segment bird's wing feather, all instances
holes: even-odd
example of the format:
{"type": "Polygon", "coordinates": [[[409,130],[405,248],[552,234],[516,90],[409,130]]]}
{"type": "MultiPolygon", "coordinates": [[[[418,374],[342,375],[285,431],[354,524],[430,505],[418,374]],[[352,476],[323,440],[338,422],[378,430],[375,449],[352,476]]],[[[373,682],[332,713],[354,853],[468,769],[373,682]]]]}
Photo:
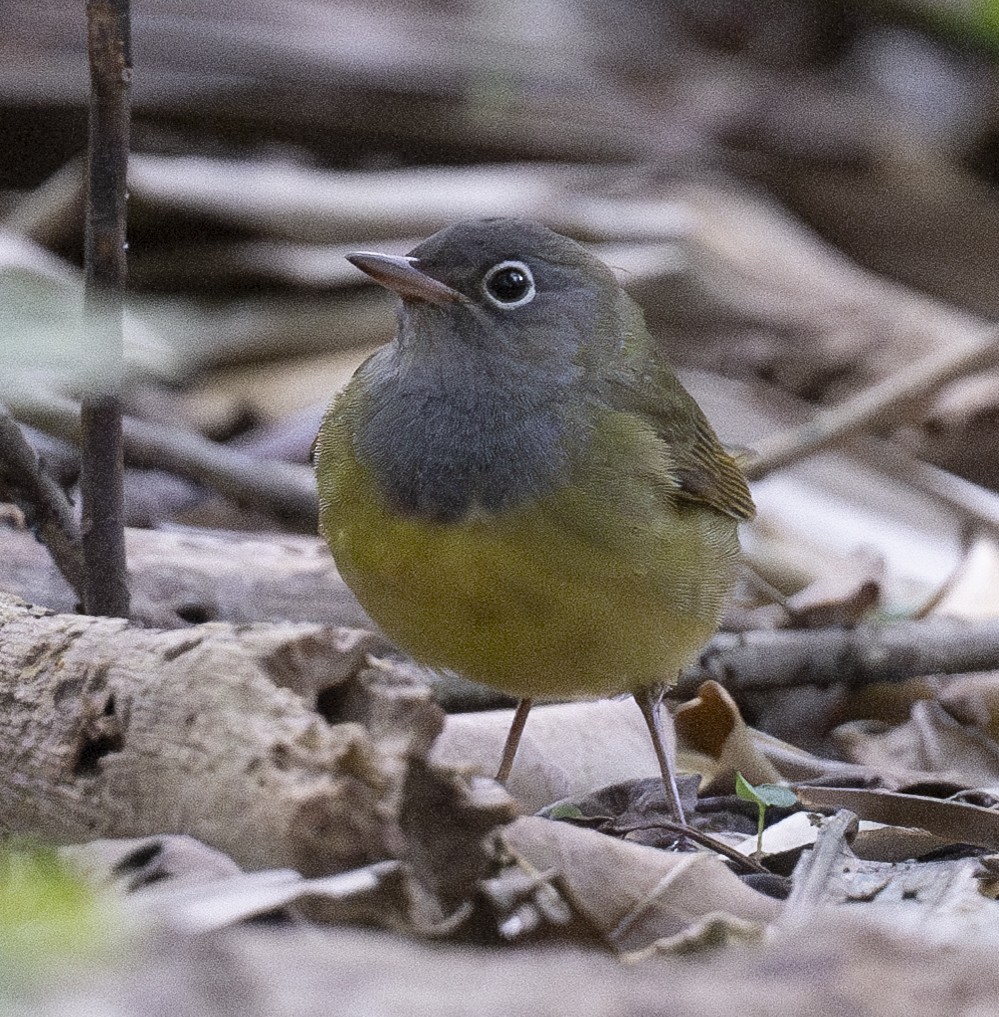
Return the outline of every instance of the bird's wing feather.
{"type": "Polygon", "coordinates": [[[661,363],[639,375],[618,376],[614,381],[614,403],[620,408],[640,415],[651,425],[667,447],[668,456],[664,457],[678,486],[677,497],[703,504],[739,521],[753,519],[755,508],[746,480],[735,458],[725,450],[700,408],[667,366],[661,363]]]}
{"type": "Polygon", "coordinates": [[[698,408],[698,419],[687,441],[678,446],[676,442],[670,444],[680,485],[680,496],[702,502],[738,520],[751,520],[755,514],[755,507],[745,477],[735,460],[721,445],[707,421],[698,408]]]}

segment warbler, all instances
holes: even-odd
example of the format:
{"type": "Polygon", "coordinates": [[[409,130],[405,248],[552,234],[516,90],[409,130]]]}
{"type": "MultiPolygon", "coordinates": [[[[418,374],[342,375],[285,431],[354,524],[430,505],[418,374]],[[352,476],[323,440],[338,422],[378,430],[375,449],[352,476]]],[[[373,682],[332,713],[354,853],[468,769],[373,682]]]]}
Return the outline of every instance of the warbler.
{"type": "Polygon", "coordinates": [[[659,713],[660,695],[717,629],[724,598],[733,584],[739,551],[737,525],[755,512],[743,473],[668,365],[637,307],[607,266],[580,244],[531,221],[497,218],[457,223],[436,233],[403,257],[359,251],[347,260],[402,298],[395,338],[364,361],[325,415],[313,450],[320,500],[320,526],[342,575],[368,613],[399,646],[427,665],[450,669],[520,697],[498,776],[508,776],[527,713],[534,698],[585,698],[630,691],[642,709],[676,816],[684,818],[659,713]]]}

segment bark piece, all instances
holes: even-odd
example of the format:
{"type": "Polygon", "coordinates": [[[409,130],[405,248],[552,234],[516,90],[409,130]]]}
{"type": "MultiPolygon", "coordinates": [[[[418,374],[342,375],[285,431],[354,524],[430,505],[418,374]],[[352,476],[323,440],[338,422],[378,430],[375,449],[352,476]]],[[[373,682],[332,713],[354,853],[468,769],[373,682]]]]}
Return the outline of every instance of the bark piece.
{"type": "MultiPolygon", "coordinates": [[[[98,837],[138,837],[160,833],[187,833],[226,853],[246,868],[291,866],[308,875],[339,871],[391,855],[392,803],[402,768],[399,754],[411,746],[426,747],[436,733],[440,715],[425,693],[409,695],[394,717],[412,736],[395,735],[383,745],[358,722],[329,723],[301,696],[277,685],[297,683],[321,693],[347,686],[366,669],[368,652],[382,642],[315,625],[242,626],[212,623],[172,632],[135,628],[123,620],[51,614],[0,595],[0,813],[6,828],[67,842],[98,837]]],[[[364,679],[377,684],[377,673],[364,679]]]]}

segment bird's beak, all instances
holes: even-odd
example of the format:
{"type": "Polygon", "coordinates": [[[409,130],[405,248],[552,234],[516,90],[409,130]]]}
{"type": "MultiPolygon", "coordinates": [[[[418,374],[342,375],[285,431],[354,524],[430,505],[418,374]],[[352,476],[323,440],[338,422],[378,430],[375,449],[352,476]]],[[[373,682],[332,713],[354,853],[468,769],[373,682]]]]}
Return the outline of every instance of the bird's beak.
{"type": "Polygon", "coordinates": [[[421,271],[418,259],[410,256],[397,256],[368,252],[356,252],[346,256],[349,262],[370,276],[381,285],[395,292],[405,299],[416,299],[442,305],[465,300],[463,294],[421,271]]]}

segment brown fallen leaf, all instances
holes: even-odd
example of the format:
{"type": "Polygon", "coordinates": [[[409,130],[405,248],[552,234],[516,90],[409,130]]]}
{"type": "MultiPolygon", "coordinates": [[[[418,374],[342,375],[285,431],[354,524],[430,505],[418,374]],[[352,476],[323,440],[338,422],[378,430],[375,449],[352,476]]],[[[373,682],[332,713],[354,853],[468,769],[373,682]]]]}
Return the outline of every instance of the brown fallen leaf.
{"type": "Polygon", "coordinates": [[[496,851],[485,841],[491,830],[515,818],[517,806],[502,786],[495,781],[480,779],[467,780],[446,769],[432,766],[414,756],[409,762],[402,788],[399,808],[400,856],[405,860],[417,886],[421,889],[427,915],[425,924],[445,920],[473,900],[481,881],[500,872],[500,864],[496,851]]]}
{"type": "Polygon", "coordinates": [[[786,602],[790,614],[789,625],[796,628],[816,628],[826,626],[851,626],[859,622],[880,604],[882,586],[886,571],[886,564],[883,556],[870,548],[859,547],[843,557],[841,567],[822,576],[788,598],[786,602]]]}
{"type": "Polygon", "coordinates": [[[859,859],[889,863],[917,860],[947,847],[950,842],[920,829],[881,824],[866,821],[861,824],[851,846],[853,852],[859,859]]]}
{"type": "Polygon", "coordinates": [[[675,724],[679,748],[685,761],[687,751],[699,754],[697,769],[705,776],[705,784],[715,793],[734,789],[735,773],[740,772],[753,784],[780,782],[781,775],[756,744],[754,732],[745,723],[732,696],[717,682],[709,681],[702,684],[697,697],[681,705],[676,711],[675,724]]]}
{"type": "Polygon", "coordinates": [[[925,418],[906,435],[907,443],[921,459],[941,466],[953,473],[995,490],[997,480],[994,438],[999,409],[999,372],[993,370],[976,373],[954,380],[940,390],[925,418]]]}
{"type": "Polygon", "coordinates": [[[940,691],[938,700],[948,714],[963,725],[981,730],[994,740],[999,736],[999,672],[982,672],[954,677],[940,691]]]}

